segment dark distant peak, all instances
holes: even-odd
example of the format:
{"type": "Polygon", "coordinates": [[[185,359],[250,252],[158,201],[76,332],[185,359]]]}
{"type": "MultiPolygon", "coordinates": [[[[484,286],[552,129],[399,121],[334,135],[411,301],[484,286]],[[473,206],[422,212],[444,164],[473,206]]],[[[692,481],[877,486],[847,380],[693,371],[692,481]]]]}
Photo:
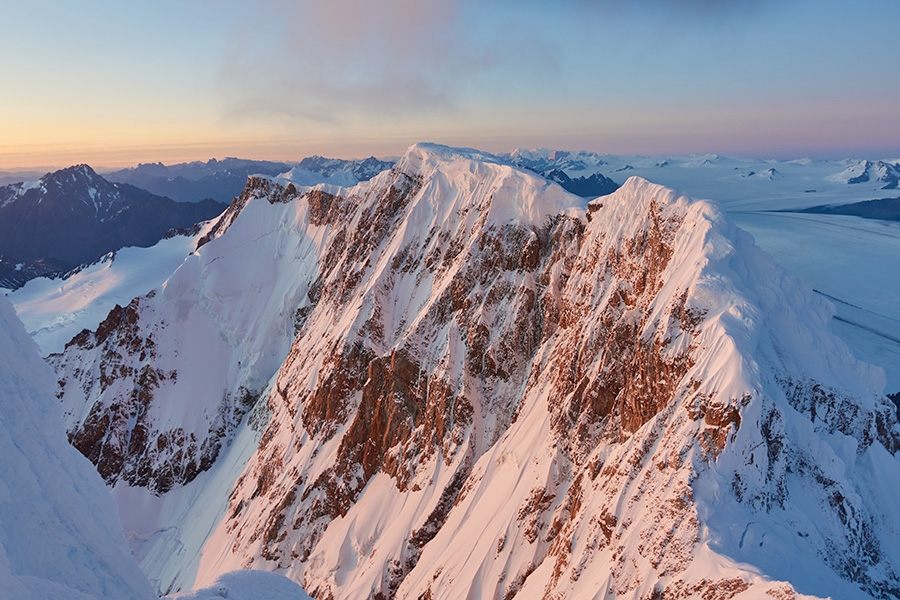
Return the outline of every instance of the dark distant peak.
{"type": "Polygon", "coordinates": [[[554,169],[545,174],[545,178],[556,182],[561,184],[571,181],[571,179],[566,173],[559,169],[554,169]]]}
{"type": "Polygon", "coordinates": [[[303,169],[314,170],[320,169],[326,166],[331,166],[338,163],[338,159],[327,158],[319,155],[312,155],[301,160],[298,166],[303,169]]]}
{"type": "Polygon", "coordinates": [[[139,172],[164,172],[168,167],[161,161],[157,162],[139,163],[134,167],[129,167],[118,171],[114,171],[109,174],[121,174],[139,172]]]}
{"type": "Polygon", "coordinates": [[[69,194],[76,193],[76,190],[81,190],[85,193],[95,194],[99,191],[115,193],[115,186],[99,175],[88,164],[79,164],[47,174],[41,178],[42,190],[55,190],[59,194],[69,194]]]}
{"type": "Polygon", "coordinates": [[[90,179],[101,178],[88,164],[80,164],[74,166],[68,167],[48,174],[42,177],[42,181],[71,181],[79,179],[90,179]]]}

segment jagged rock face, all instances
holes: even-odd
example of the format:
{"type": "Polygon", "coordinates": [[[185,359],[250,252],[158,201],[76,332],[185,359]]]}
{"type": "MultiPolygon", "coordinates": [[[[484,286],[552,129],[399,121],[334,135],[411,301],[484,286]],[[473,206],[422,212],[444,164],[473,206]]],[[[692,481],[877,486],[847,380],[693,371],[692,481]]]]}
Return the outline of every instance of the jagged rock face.
{"type": "Polygon", "coordinates": [[[126,307],[116,306],[95,332],[84,331],[67,344],[65,355],[53,355],[47,360],[61,373],[71,374],[71,379],[60,378],[58,396],[64,404],[70,443],[92,462],[106,482],[112,485],[121,479],[130,485],[144,487],[155,493],[164,493],[174,486],[189,482],[212,465],[221,447],[256,399],[248,389],[242,387],[237,399],[225,394],[212,415],[207,415],[206,427],[198,431],[186,431],[182,424],[161,425],[154,414],[163,409],[155,398],[161,396],[167,400],[178,397],[178,370],[162,368],[156,340],[167,323],[149,324],[141,320],[142,311],[156,295],[152,293],[145,298],[136,299],[126,307]]]}
{"type": "Polygon", "coordinates": [[[288,202],[294,200],[298,195],[296,187],[289,183],[285,186],[279,185],[264,177],[249,176],[242,192],[234,198],[225,211],[217,220],[208,233],[199,239],[197,245],[198,249],[202,246],[225,233],[250,200],[264,198],[271,204],[288,202]]]}
{"type": "MultiPolygon", "coordinates": [[[[545,180],[478,153],[422,145],[413,147],[395,167],[354,188],[320,187],[297,195],[266,179],[251,182],[212,236],[154,298],[140,299],[136,328],[148,333],[164,313],[190,327],[211,322],[206,339],[238,374],[226,390],[254,381],[268,415],[255,450],[231,487],[224,516],[205,544],[196,581],[200,586],[231,569],[251,567],[283,571],[319,598],[612,597],[645,598],[733,598],[745,593],[790,598],[802,594],[890,598],[900,589],[896,509],[881,481],[900,476],[900,430],[893,405],[880,395],[873,377],[824,329],[831,313],[808,289],[779,269],[709,203],[694,202],[640,179],[631,179],[617,192],[587,204],[545,180]],[[253,349],[260,339],[277,339],[263,352],[253,349]],[[280,315],[257,323],[246,315],[280,315]],[[223,272],[241,283],[226,286],[223,272]]],[[[162,339],[171,326],[153,329],[158,369],[168,372],[163,358],[191,337],[162,339]]],[[[56,370],[75,374],[79,351],[67,351],[56,370]]],[[[173,392],[155,393],[152,405],[172,404],[173,392]]],[[[189,371],[182,367],[172,385],[180,386],[189,371]]]]}
{"type": "MultiPolygon", "coordinates": [[[[257,545],[260,558],[285,569],[300,563],[315,564],[330,522],[347,516],[375,474],[390,476],[398,492],[429,493],[409,539],[380,565],[384,573],[372,592],[392,598],[449,515],[479,478],[472,466],[499,442],[532,393],[559,400],[547,408],[552,437],[570,472],[573,463],[599,477],[600,464],[587,462],[592,447],[623,442],[670,403],[691,365],[690,338],[702,317],[702,310],[686,306],[688,289],[676,291],[662,323],[651,307],[657,300],[684,214],[651,198],[641,217],[629,219],[634,230],[611,236],[599,226],[605,208],[600,202],[588,207],[590,222],[571,215],[549,219],[542,227],[489,223],[491,188],[457,211],[477,210],[477,217],[448,226],[437,218],[423,227],[429,235],[403,243],[401,226],[412,217],[402,212],[422,186],[416,186],[363,216],[355,227],[352,212],[333,221],[350,223],[336,234],[337,248],[328,249],[324,269],[321,298],[295,341],[269,402],[274,414],[257,453],[232,495],[228,528],[232,530],[231,546],[257,545]],[[336,322],[349,306],[358,328],[325,346],[317,318],[336,322]],[[378,277],[361,290],[347,283],[368,278],[328,269],[332,265],[359,264],[365,256],[378,277]],[[400,286],[423,298],[416,314],[397,319],[394,306],[400,286]],[[433,474],[438,465],[449,472],[437,486],[433,474]],[[321,460],[315,456],[323,445],[335,448],[321,460]],[[402,248],[397,254],[378,256],[384,248],[402,248]],[[402,239],[385,243],[383,232],[402,239]]],[[[568,495],[556,486],[533,488],[515,512],[526,545],[558,532],[567,519],[550,518],[560,501],[573,513],[582,502],[577,485],[568,495]]],[[[320,581],[307,571],[305,585],[323,595],[343,595],[334,581],[320,581]]],[[[722,409],[715,433],[731,431],[739,419],[722,409]]],[[[511,593],[525,581],[521,572],[502,577],[511,593]]],[[[624,485],[613,471],[606,476],[613,490],[624,485]]],[[[354,207],[355,202],[332,202],[332,206],[354,207]]],[[[574,472],[567,484],[585,477],[574,472]]]]}

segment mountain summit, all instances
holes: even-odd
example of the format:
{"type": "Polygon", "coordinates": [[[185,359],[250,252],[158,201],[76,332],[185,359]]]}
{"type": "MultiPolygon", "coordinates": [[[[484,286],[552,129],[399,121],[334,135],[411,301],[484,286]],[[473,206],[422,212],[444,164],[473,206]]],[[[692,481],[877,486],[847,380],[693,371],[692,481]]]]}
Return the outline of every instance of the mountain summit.
{"type": "Polygon", "coordinates": [[[271,179],[253,178],[210,237],[159,290],[115,310],[96,332],[85,331],[50,361],[57,371],[70,439],[99,468],[119,499],[169,508],[125,523],[142,545],[143,566],[162,591],[208,584],[222,573],[247,566],[283,572],[320,598],[588,597],[659,598],[799,597],[892,598],[900,594],[897,483],[900,479],[900,430],[893,405],[882,395],[883,373],[858,362],[826,329],[834,308],[776,265],[715,206],[634,177],[610,195],[588,202],[535,174],[476,151],[421,144],[412,147],[394,167],[352,188],[318,186],[305,192],[271,179]]]}

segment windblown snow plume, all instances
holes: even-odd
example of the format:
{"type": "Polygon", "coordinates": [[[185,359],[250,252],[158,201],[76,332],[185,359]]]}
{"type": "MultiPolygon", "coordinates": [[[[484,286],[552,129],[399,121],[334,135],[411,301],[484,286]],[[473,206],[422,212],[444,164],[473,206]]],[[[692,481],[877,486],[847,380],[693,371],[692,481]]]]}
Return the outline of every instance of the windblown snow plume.
{"type": "Polygon", "coordinates": [[[195,584],[208,585],[221,573],[248,566],[285,573],[318,598],[588,598],[895,597],[900,593],[899,427],[880,372],[857,362],[826,329],[833,308],[772,262],[714,206],[633,177],[614,193],[587,203],[538,176],[476,151],[417,144],[393,168],[356,187],[301,190],[264,179],[252,181],[215,233],[160,290],[111,316],[96,333],[85,332],[55,359],[72,439],[108,477],[164,494],[213,464],[235,433],[252,426],[258,432],[254,448],[236,470],[222,469],[201,485],[223,485],[221,519],[202,547],[195,584]],[[155,433],[134,435],[142,421],[155,433]],[[240,419],[258,396],[252,419],[240,419]]]}

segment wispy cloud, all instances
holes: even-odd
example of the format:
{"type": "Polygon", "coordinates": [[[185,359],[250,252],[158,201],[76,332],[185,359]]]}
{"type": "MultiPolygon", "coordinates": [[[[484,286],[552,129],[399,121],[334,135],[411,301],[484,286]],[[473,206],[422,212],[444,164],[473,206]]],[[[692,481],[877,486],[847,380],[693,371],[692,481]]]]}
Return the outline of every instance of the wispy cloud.
{"type": "MultiPolygon", "coordinates": [[[[558,59],[553,41],[541,31],[522,22],[513,27],[503,22],[489,23],[472,14],[474,2],[422,2],[418,0],[348,0],[337,3],[320,0],[262,0],[259,11],[241,26],[222,62],[221,79],[230,98],[231,115],[240,118],[258,117],[305,120],[321,123],[336,123],[349,115],[373,115],[382,119],[414,114],[455,112],[461,99],[479,85],[494,85],[491,74],[521,73],[524,78],[538,69],[545,74],[552,73],[558,59]]],[[[488,10],[482,19],[492,19],[488,10]]]]}
{"type": "Polygon", "coordinates": [[[462,114],[488,119],[487,111],[500,115],[514,104],[537,106],[541,98],[556,98],[554,105],[563,110],[576,98],[587,95],[626,96],[618,85],[628,85],[643,68],[651,77],[665,60],[685,69],[685,77],[695,76],[692,70],[735,51],[736,43],[755,44],[754,23],[780,7],[810,0],[741,0],[561,0],[551,5],[539,0],[378,0],[261,0],[242,18],[223,61],[220,75],[229,120],[246,124],[263,123],[295,130],[305,127],[336,132],[375,123],[386,126],[430,119],[446,122],[462,114]],[[676,49],[683,62],[673,63],[676,49]]]}

